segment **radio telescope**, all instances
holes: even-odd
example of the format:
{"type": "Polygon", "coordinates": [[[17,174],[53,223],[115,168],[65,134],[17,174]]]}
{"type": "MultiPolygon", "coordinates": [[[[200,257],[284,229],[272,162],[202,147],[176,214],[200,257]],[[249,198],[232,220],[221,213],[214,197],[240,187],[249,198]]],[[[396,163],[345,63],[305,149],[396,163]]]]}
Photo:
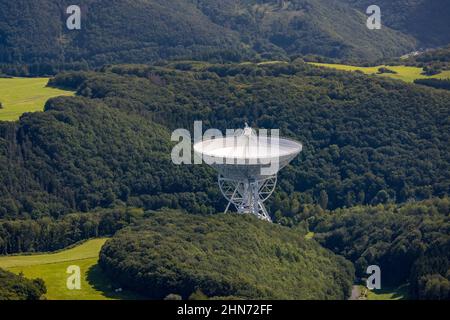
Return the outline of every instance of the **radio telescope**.
{"type": "Polygon", "coordinates": [[[246,124],[245,129],[237,130],[233,136],[206,140],[194,144],[194,152],[218,172],[218,183],[221,191],[228,202],[225,213],[229,211],[231,205],[234,205],[238,213],[245,214],[252,214],[263,220],[271,222],[272,220],[263,203],[274,193],[277,182],[277,173],[291,162],[302,150],[302,144],[291,140],[257,135],[255,131],[246,124]]]}

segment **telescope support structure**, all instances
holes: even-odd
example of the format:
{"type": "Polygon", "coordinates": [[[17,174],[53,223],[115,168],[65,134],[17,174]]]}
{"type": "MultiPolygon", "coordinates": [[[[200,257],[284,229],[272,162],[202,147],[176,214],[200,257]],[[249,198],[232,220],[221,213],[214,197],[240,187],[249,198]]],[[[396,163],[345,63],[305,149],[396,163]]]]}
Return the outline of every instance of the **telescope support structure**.
{"type": "Polygon", "coordinates": [[[249,179],[237,180],[226,178],[219,174],[218,180],[219,186],[222,193],[227,200],[228,204],[225,210],[226,214],[229,210],[231,205],[234,205],[238,213],[243,214],[252,214],[265,221],[272,222],[272,220],[263,203],[271,196],[275,189],[277,182],[277,175],[267,177],[267,178],[259,180],[253,180],[249,179]]]}

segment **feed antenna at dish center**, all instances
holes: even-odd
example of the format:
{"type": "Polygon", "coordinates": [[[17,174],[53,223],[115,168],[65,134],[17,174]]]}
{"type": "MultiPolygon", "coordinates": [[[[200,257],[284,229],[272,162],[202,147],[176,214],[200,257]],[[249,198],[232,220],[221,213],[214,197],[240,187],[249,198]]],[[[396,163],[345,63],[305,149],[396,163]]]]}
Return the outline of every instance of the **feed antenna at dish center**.
{"type": "Polygon", "coordinates": [[[231,136],[205,140],[194,144],[194,152],[218,172],[218,184],[223,195],[228,202],[225,213],[229,211],[233,205],[237,212],[243,214],[252,214],[263,220],[271,222],[271,217],[263,203],[273,194],[277,184],[277,173],[290,163],[302,150],[302,144],[292,140],[281,138],[272,132],[270,137],[266,134],[258,134],[246,124],[245,128],[238,130],[231,136]]]}

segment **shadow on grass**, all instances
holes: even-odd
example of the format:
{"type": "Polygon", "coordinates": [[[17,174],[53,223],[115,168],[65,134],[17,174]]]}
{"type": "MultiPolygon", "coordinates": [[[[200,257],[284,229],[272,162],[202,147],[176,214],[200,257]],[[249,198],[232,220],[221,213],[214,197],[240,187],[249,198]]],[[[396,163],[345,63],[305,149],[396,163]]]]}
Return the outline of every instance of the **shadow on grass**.
{"type": "Polygon", "coordinates": [[[102,293],[106,297],[111,299],[126,300],[147,300],[144,296],[138,294],[127,290],[123,290],[122,292],[116,292],[116,289],[120,288],[120,286],[115,284],[104,274],[98,263],[90,268],[87,272],[87,280],[90,285],[96,290],[102,293]]]}

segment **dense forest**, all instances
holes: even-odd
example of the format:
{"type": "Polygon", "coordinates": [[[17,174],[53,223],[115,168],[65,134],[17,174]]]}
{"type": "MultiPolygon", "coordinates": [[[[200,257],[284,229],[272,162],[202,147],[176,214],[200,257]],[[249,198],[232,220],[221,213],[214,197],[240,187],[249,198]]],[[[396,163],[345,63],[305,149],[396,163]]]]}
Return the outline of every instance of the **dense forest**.
{"type": "Polygon", "coordinates": [[[116,207],[112,209],[99,209],[88,213],[72,213],[56,219],[49,217],[45,217],[37,219],[32,219],[0,220],[0,254],[7,255],[21,253],[48,252],[65,248],[83,240],[106,236],[111,236],[124,227],[146,218],[142,209],[120,207],[116,207]]]}
{"type": "Polygon", "coordinates": [[[450,42],[450,25],[448,22],[448,17],[450,13],[450,2],[445,0],[379,0],[375,3],[371,0],[339,0],[350,5],[355,8],[363,11],[369,6],[375,4],[380,7],[382,16],[382,24],[412,36],[417,40],[419,47],[425,48],[448,45],[450,42]]]}
{"type": "Polygon", "coordinates": [[[219,62],[270,59],[288,59],[293,56],[312,54],[355,61],[377,60],[407,53],[422,45],[438,46],[449,43],[448,34],[440,25],[446,25],[447,0],[436,0],[439,11],[424,11],[421,4],[411,5],[414,15],[403,21],[404,10],[391,10],[391,5],[383,4],[383,16],[388,22],[398,20],[403,22],[383,24],[383,30],[369,30],[366,26],[366,6],[346,0],[291,0],[287,1],[273,0],[147,0],[141,1],[117,0],[82,0],[78,2],[82,12],[81,30],[67,30],[66,25],[66,9],[73,2],[44,0],[37,2],[25,0],[0,2],[0,72],[15,75],[39,75],[54,74],[61,70],[84,70],[112,63],[146,63],[169,59],[193,59],[219,62]],[[408,28],[409,24],[416,27],[416,15],[420,22],[430,21],[430,28],[423,28],[427,33],[427,38],[408,28]]]}
{"type": "Polygon", "coordinates": [[[41,279],[37,279],[31,280],[25,278],[21,275],[16,275],[7,271],[0,269],[0,300],[37,300],[41,299],[46,292],[46,288],[44,283],[41,279]]]}
{"type": "Polygon", "coordinates": [[[409,61],[415,61],[418,63],[428,63],[432,62],[441,63],[446,63],[447,67],[450,62],[450,45],[444,47],[432,50],[429,50],[423,53],[413,57],[408,60],[409,61]]]}
{"type": "Polygon", "coordinates": [[[349,296],[354,276],[354,270],[351,263],[321,247],[314,240],[305,240],[296,230],[267,223],[250,216],[226,215],[221,214],[210,216],[189,215],[178,212],[163,211],[154,214],[144,223],[121,231],[103,247],[100,256],[100,264],[104,271],[124,287],[139,291],[150,297],[161,299],[170,294],[177,294],[186,299],[192,295],[201,293],[210,298],[278,299],[343,299],[349,296]]]}
{"type": "MultiPolygon", "coordinates": [[[[318,68],[298,61],[291,63],[251,64],[219,64],[186,61],[153,65],[125,65],[107,66],[96,72],[63,72],[50,81],[50,85],[77,90],[77,96],[51,99],[46,105],[45,112],[24,114],[18,122],[0,122],[0,254],[55,250],[87,238],[110,235],[130,225],[103,252],[103,266],[111,276],[120,270],[116,259],[129,261],[118,244],[126,240],[150,257],[156,253],[152,242],[143,241],[158,236],[155,229],[166,214],[179,223],[185,219],[180,213],[150,212],[163,208],[181,209],[198,217],[209,229],[214,219],[234,219],[209,216],[224,210],[225,204],[216,185],[214,172],[205,165],[173,165],[169,154],[175,143],[169,140],[171,131],[178,128],[192,129],[194,120],[203,120],[203,130],[211,128],[240,128],[246,121],[256,128],[279,128],[282,135],[301,141],[305,147],[299,158],[281,172],[277,189],[267,206],[276,222],[293,228],[269,225],[254,233],[256,238],[267,232],[274,238],[291,237],[317,254],[323,250],[313,241],[302,241],[307,230],[312,231],[320,244],[353,262],[358,277],[364,277],[364,267],[373,263],[383,266],[383,279],[392,285],[409,281],[412,298],[448,298],[448,197],[450,187],[449,112],[450,94],[444,91],[377,77],[318,68]]],[[[248,274],[247,288],[233,286],[234,278],[202,278],[195,273],[186,278],[163,278],[179,283],[183,290],[177,291],[165,282],[159,297],[174,293],[187,298],[195,292],[209,296],[264,297],[282,297],[277,288],[263,290],[251,282],[252,275],[248,274]],[[202,286],[192,285],[191,278],[201,282],[202,286]]],[[[343,276],[339,291],[333,287],[326,298],[342,298],[347,297],[348,277],[343,276]]],[[[139,268],[123,274],[123,282],[135,283],[139,268]]],[[[220,233],[191,232],[200,245],[207,235],[226,236],[220,233]]],[[[149,284],[167,275],[155,273],[143,283],[149,284]]],[[[185,240],[190,231],[180,228],[178,236],[185,240]]],[[[311,297],[325,297],[320,285],[311,297]]],[[[135,287],[152,296],[148,286],[135,287]]],[[[175,260],[175,266],[185,270],[182,261],[175,260]]],[[[183,260],[188,251],[172,257],[183,260]]],[[[327,252],[334,265],[339,259],[327,252]]],[[[218,261],[203,261],[202,268],[218,261]]],[[[305,288],[310,288],[312,283],[305,278],[305,288]]],[[[150,266],[143,259],[141,267],[150,266]]]]}
{"type": "MultiPolygon", "coordinates": [[[[416,52],[409,55],[398,58],[392,59],[388,59],[384,62],[389,65],[401,65],[414,66],[419,67],[424,69],[424,74],[429,75],[439,74],[442,70],[450,70],[450,46],[447,45],[443,47],[435,49],[431,49],[420,52],[416,52]]],[[[417,79],[416,81],[426,80],[424,81],[433,80],[439,80],[437,79],[417,79]]]]}
{"type": "Polygon", "coordinates": [[[442,79],[418,79],[414,81],[414,83],[431,87],[438,89],[450,90],[450,79],[440,80],[442,79]]]}
{"type": "Polygon", "coordinates": [[[211,213],[223,210],[224,206],[215,183],[214,174],[207,166],[192,165],[176,166],[170,162],[170,131],[177,128],[192,129],[194,120],[203,120],[204,130],[212,127],[221,129],[242,127],[245,120],[255,127],[280,129],[282,135],[304,142],[304,151],[290,166],[281,172],[277,192],[268,205],[275,218],[296,216],[301,210],[301,204],[318,203],[329,209],[360,204],[379,204],[424,199],[448,194],[450,185],[449,150],[449,93],[401,83],[397,81],[317,68],[300,63],[268,65],[204,65],[198,70],[183,71],[170,67],[150,67],[128,66],[110,68],[98,73],[76,73],[59,75],[52,83],[56,85],[77,87],[80,97],[51,99],[44,113],[26,114],[16,123],[0,123],[0,191],[0,218],[57,216],[75,211],[86,212],[97,207],[107,207],[121,204],[148,209],[167,207],[180,208],[197,213],[211,213]]]}
{"type": "Polygon", "coordinates": [[[410,203],[399,206],[389,205],[380,205],[373,207],[356,207],[328,212],[312,212],[306,220],[310,230],[315,232],[315,239],[324,246],[336,253],[342,255],[353,262],[358,277],[364,277],[367,266],[375,264],[382,267],[383,280],[384,286],[397,286],[409,281],[411,298],[416,299],[450,299],[450,262],[449,258],[450,232],[450,200],[446,198],[429,200],[418,203],[410,203]]]}
{"type": "MultiPolygon", "coordinates": [[[[44,112],[26,113],[16,122],[0,122],[0,255],[55,251],[93,237],[112,237],[102,249],[99,262],[103,271],[121,286],[156,299],[347,299],[353,285],[364,282],[368,265],[381,266],[383,290],[406,285],[411,299],[450,299],[450,80],[419,79],[410,84],[387,78],[320,68],[304,63],[310,61],[359,65],[403,65],[420,67],[428,77],[450,69],[450,1],[439,0],[285,0],[81,0],[81,30],[68,30],[66,8],[74,3],[68,0],[0,1],[0,77],[25,76],[54,76],[47,85],[75,91],[77,96],[53,98],[46,103],[44,112]],[[193,132],[193,121],[202,121],[203,130],[241,128],[247,121],[253,128],[279,129],[282,136],[300,141],[304,146],[301,155],[280,172],[276,191],[266,204],[275,224],[261,222],[254,217],[220,214],[227,205],[216,184],[217,174],[207,165],[174,165],[171,160],[172,147],[171,134],[178,127],[193,132]],[[381,7],[382,30],[367,29],[367,6],[375,4],[381,7]]],[[[0,269],[0,300],[44,300],[47,287],[42,279],[31,279],[0,269]]],[[[379,73],[393,72],[387,67],[381,67],[379,73]]]]}
{"type": "MultiPolygon", "coordinates": [[[[292,228],[291,235],[302,238],[309,232],[313,232],[315,240],[330,250],[351,260],[355,265],[357,278],[366,278],[366,267],[373,264],[381,266],[383,287],[394,287],[404,283],[409,283],[409,297],[415,299],[449,299],[450,264],[449,262],[450,202],[448,198],[398,205],[359,206],[331,211],[324,210],[318,205],[305,205],[301,214],[296,217],[296,223],[289,224],[292,228]]],[[[141,241],[150,255],[162,249],[154,246],[155,241],[145,240],[135,235],[147,230],[149,225],[160,230],[154,223],[154,216],[162,217],[155,223],[160,224],[163,216],[175,214],[164,209],[156,214],[152,211],[144,212],[138,209],[120,208],[99,210],[91,213],[70,214],[59,219],[44,218],[35,220],[0,221],[0,253],[7,254],[25,252],[52,251],[69,246],[84,239],[101,236],[109,236],[128,226],[134,226],[123,230],[124,236],[141,241]]],[[[199,233],[199,226],[212,216],[195,217],[177,212],[178,217],[186,215],[195,228],[194,232],[183,230],[182,236],[187,237],[199,233]]],[[[140,252],[140,247],[122,249],[123,237],[120,235],[108,255],[115,257],[121,252],[121,259],[130,259],[122,250],[140,252]]],[[[120,271],[123,275],[123,283],[129,283],[134,274],[127,269],[120,271]]],[[[282,236],[289,228],[275,228],[276,237],[282,236]]],[[[182,259],[184,253],[174,253],[170,250],[173,259],[182,259]]],[[[138,289],[151,296],[157,293],[148,293],[148,286],[140,286],[138,289]]],[[[213,218],[208,224],[208,228],[218,224],[213,218]]],[[[216,229],[209,229],[208,234],[217,234],[216,229]]],[[[111,268],[117,272],[117,267],[107,265],[106,270],[111,268]]],[[[176,218],[178,224],[185,223],[185,220],[176,218]]],[[[170,290],[166,288],[161,295],[168,294],[170,290]]],[[[169,230],[177,230],[170,223],[169,230]]],[[[223,232],[230,231],[219,228],[223,232]]],[[[244,223],[254,223],[248,220],[244,223]]]]}

